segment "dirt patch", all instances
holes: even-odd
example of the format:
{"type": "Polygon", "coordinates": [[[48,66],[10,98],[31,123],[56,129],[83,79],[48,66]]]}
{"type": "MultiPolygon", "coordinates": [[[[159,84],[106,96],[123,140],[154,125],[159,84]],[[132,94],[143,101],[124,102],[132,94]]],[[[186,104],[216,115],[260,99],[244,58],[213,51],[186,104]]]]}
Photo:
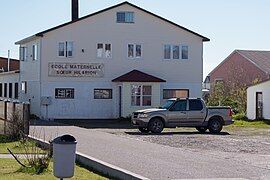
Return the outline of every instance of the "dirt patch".
{"type": "Polygon", "coordinates": [[[259,154],[270,155],[270,129],[257,128],[225,127],[221,134],[216,135],[208,134],[210,133],[202,134],[198,133],[197,131],[190,128],[164,129],[166,130],[160,135],[144,134],[135,129],[99,129],[102,131],[125,137],[164,145],[173,147],[182,148],[188,148],[200,150],[214,150],[226,152],[239,152],[246,153],[259,154]]]}

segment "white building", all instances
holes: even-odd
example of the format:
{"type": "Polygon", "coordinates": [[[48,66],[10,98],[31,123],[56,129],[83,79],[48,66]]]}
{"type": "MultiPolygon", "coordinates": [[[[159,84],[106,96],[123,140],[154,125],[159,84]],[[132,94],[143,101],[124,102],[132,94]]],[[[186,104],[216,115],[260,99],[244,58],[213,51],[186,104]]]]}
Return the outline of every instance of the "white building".
{"type": "Polygon", "coordinates": [[[247,117],[250,119],[270,119],[270,80],[267,81],[263,82],[262,82],[258,84],[251,86],[247,89],[247,117]]]}
{"type": "MultiPolygon", "coordinates": [[[[73,10],[72,21],[39,33],[17,42],[20,47],[21,62],[20,67],[20,83],[22,87],[19,96],[21,100],[31,101],[31,113],[43,118],[62,119],[70,118],[83,119],[102,119],[124,117],[129,116],[134,110],[150,107],[157,107],[167,99],[173,97],[201,97],[202,93],[203,67],[203,43],[209,39],[183,27],[127,2],[125,2],[77,19],[78,14],[73,10]]],[[[73,3],[76,8],[76,0],[73,3]]]]}

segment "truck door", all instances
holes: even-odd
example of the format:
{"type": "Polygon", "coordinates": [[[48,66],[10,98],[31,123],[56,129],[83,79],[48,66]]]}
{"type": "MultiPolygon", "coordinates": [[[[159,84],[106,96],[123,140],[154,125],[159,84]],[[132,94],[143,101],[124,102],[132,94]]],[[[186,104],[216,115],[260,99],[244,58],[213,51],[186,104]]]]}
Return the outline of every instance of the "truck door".
{"type": "Polygon", "coordinates": [[[205,118],[207,111],[206,113],[206,108],[204,107],[203,102],[199,99],[190,99],[189,102],[189,106],[187,116],[188,114],[188,119],[187,123],[188,123],[192,125],[201,125],[203,122],[205,118]]]}
{"type": "Polygon", "coordinates": [[[178,101],[169,109],[168,114],[168,123],[171,124],[176,124],[176,125],[182,122],[186,121],[187,117],[187,100],[180,100],[178,101]]]}

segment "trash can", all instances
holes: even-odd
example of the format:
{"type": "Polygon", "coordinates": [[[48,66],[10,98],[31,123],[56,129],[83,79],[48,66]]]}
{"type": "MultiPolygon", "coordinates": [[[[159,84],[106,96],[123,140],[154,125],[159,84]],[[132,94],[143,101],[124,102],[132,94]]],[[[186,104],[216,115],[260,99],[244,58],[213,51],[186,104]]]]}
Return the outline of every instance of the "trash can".
{"type": "Polygon", "coordinates": [[[64,135],[56,138],[52,141],[53,147],[53,168],[54,176],[61,179],[64,178],[69,178],[73,177],[74,173],[75,164],[76,150],[76,144],[77,144],[76,140],[73,136],[69,135],[64,135]]]}

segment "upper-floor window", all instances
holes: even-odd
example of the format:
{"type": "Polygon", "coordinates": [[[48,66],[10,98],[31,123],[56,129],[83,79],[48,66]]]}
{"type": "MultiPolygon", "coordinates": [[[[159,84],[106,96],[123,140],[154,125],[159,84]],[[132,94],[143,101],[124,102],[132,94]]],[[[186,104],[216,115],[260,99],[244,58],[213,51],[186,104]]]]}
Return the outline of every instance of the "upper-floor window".
{"type": "Polygon", "coordinates": [[[189,55],[188,50],[188,46],[182,46],[182,59],[188,59],[189,57],[189,56],[188,53],[189,55]]]}
{"type": "Polygon", "coordinates": [[[38,45],[37,44],[33,44],[32,49],[32,60],[37,60],[38,58],[38,45]]]}
{"type": "Polygon", "coordinates": [[[117,23],[134,23],[134,12],[117,12],[117,23]]]}
{"type": "Polygon", "coordinates": [[[65,42],[59,42],[58,47],[58,56],[61,57],[73,57],[74,52],[73,43],[72,41],[67,41],[65,42]]]}
{"type": "Polygon", "coordinates": [[[183,59],[188,59],[188,46],[172,45],[166,44],[168,45],[164,45],[164,59],[168,59],[166,60],[172,59],[176,60],[180,59],[180,56],[182,60],[183,59]],[[181,49],[181,57],[180,55],[180,48],[181,49]]]}
{"type": "Polygon", "coordinates": [[[110,44],[98,43],[97,46],[97,57],[100,58],[111,58],[112,56],[112,45],[110,44]]]}
{"type": "Polygon", "coordinates": [[[20,60],[25,61],[27,58],[27,47],[20,47],[20,60]]]}
{"type": "Polygon", "coordinates": [[[128,44],[128,58],[141,58],[142,56],[142,45],[140,44],[128,44]]]}

